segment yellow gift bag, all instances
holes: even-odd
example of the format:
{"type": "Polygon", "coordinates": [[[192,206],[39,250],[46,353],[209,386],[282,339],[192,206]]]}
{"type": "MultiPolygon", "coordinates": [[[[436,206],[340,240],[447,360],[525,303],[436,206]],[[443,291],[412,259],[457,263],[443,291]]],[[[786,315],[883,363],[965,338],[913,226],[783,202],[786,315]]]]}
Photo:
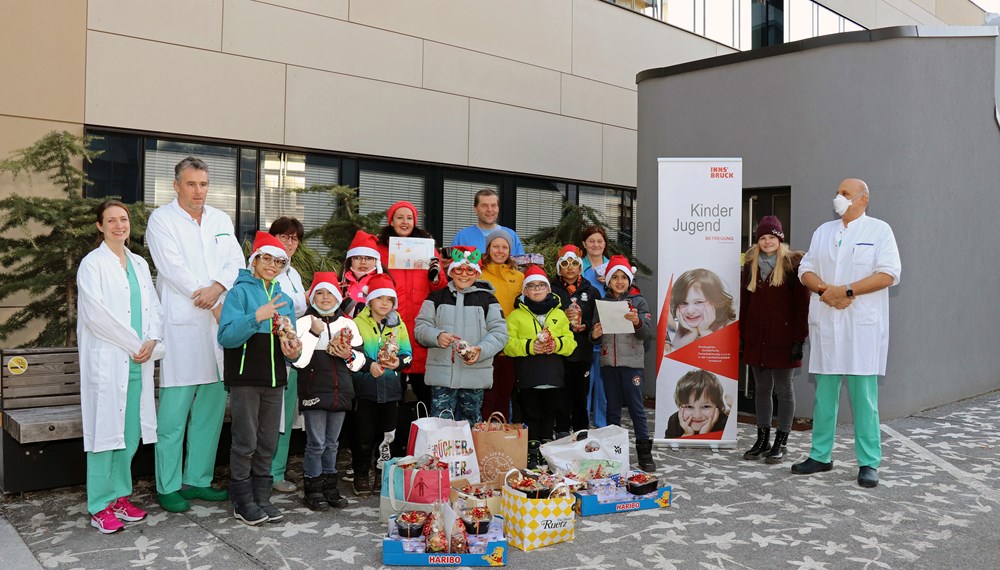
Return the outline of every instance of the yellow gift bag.
{"type": "Polygon", "coordinates": [[[572,494],[553,498],[529,498],[527,494],[513,488],[505,483],[502,493],[502,509],[505,519],[505,530],[509,544],[523,551],[528,551],[554,544],[573,540],[575,527],[574,510],[575,499],[572,494]]]}

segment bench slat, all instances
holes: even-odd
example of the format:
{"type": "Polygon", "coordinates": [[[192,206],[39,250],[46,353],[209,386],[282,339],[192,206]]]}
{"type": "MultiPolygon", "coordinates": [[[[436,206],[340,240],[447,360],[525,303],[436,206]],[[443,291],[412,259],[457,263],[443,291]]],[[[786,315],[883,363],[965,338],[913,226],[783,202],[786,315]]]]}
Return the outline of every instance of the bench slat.
{"type": "Polygon", "coordinates": [[[18,388],[25,386],[44,386],[58,384],[67,384],[76,386],[79,391],[80,381],[80,374],[54,374],[49,376],[14,376],[10,378],[4,378],[3,385],[4,393],[4,397],[8,397],[7,390],[18,388]]]}
{"type": "Polygon", "coordinates": [[[82,427],[82,416],[79,406],[56,406],[54,407],[40,407],[28,409],[6,411],[3,416],[3,426],[14,439],[22,444],[78,438],[83,436],[82,427]]]}
{"type": "Polygon", "coordinates": [[[6,404],[10,404],[15,401],[22,398],[40,396],[66,396],[79,395],[81,386],[77,383],[49,384],[33,384],[24,386],[10,387],[4,387],[4,399],[6,404]]]}
{"type": "Polygon", "coordinates": [[[29,363],[28,369],[23,373],[19,375],[10,374],[5,366],[4,371],[3,380],[4,384],[13,381],[24,381],[24,379],[40,376],[63,375],[78,375],[80,371],[79,363],[76,362],[68,363],[51,363],[33,364],[29,363]]]}
{"type": "Polygon", "coordinates": [[[4,410],[23,409],[36,407],[70,405],[80,406],[80,398],[78,393],[74,395],[50,396],[27,397],[8,400],[4,400],[4,410]]]}
{"type": "Polygon", "coordinates": [[[6,367],[8,362],[13,358],[19,356],[25,358],[29,365],[29,370],[32,365],[48,363],[78,363],[79,359],[78,353],[74,350],[67,352],[31,354],[15,351],[7,351],[3,353],[2,363],[6,374],[6,367]]]}

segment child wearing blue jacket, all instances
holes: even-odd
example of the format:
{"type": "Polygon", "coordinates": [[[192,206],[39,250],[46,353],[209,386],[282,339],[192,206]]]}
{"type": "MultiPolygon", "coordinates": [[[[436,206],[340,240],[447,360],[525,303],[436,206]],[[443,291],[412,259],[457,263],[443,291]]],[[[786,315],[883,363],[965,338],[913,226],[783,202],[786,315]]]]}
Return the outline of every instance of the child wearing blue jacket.
{"type": "Polygon", "coordinates": [[[278,239],[266,232],[257,232],[249,263],[250,269],[242,269],[227,295],[221,311],[217,338],[224,351],[224,380],[231,397],[231,413],[230,494],[236,519],[250,525],[280,521],[283,514],[269,502],[273,481],[270,473],[272,459],[277,443],[284,392],[287,381],[286,360],[295,360],[300,356],[301,344],[295,334],[295,317],[292,304],[282,298],[280,286],[275,280],[288,262],[288,255],[278,239]]]}

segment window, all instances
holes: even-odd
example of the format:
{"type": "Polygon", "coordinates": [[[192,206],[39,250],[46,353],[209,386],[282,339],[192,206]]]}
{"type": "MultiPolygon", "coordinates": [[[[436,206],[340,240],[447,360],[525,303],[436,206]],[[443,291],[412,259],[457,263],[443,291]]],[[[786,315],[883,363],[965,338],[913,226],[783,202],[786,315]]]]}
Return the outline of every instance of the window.
{"type": "MultiPolygon", "coordinates": [[[[260,165],[260,188],[259,229],[267,231],[274,220],[282,216],[297,217],[307,231],[325,224],[334,212],[337,201],[326,192],[298,192],[319,185],[336,185],[339,180],[339,159],[334,157],[268,150],[261,152],[260,165]]],[[[307,241],[308,246],[322,255],[328,251],[319,237],[307,241]]]]}
{"type": "Polygon", "coordinates": [[[523,241],[529,239],[538,229],[557,225],[562,217],[563,194],[551,187],[547,188],[530,186],[519,183],[516,192],[516,228],[519,238],[523,241]]]}
{"type": "MultiPolygon", "coordinates": [[[[363,164],[359,176],[359,188],[360,200],[359,213],[364,214],[380,211],[385,211],[396,202],[403,200],[411,202],[419,212],[423,211],[424,203],[425,177],[421,174],[403,169],[379,170],[367,168],[363,164]]],[[[418,219],[418,226],[423,228],[425,223],[422,219],[418,219]]]]}
{"type": "Polygon", "coordinates": [[[580,185],[578,190],[579,204],[591,207],[600,213],[603,221],[608,226],[608,240],[616,242],[634,255],[635,251],[635,244],[634,239],[636,228],[636,222],[634,214],[635,191],[610,189],[580,185]]]}
{"type": "Polygon", "coordinates": [[[145,146],[144,193],[143,199],[148,204],[158,207],[168,203],[177,197],[173,186],[174,178],[174,168],[178,162],[189,156],[193,156],[206,162],[209,169],[209,188],[207,204],[228,214],[236,224],[238,151],[236,147],[211,145],[147,138],[145,146]]]}
{"type": "Polygon", "coordinates": [[[450,245],[455,235],[460,229],[477,223],[477,219],[474,209],[474,197],[477,192],[484,189],[491,189],[500,194],[499,184],[446,178],[443,182],[443,209],[442,244],[450,245]]]}
{"type": "Polygon", "coordinates": [[[87,167],[87,175],[94,184],[86,189],[86,196],[91,197],[107,197],[116,196],[126,203],[133,203],[140,200],[142,189],[141,157],[142,153],[142,137],[128,134],[108,133],[96,135],[96,139],[90,144],[90,149],[102,153],[87,167]]]}

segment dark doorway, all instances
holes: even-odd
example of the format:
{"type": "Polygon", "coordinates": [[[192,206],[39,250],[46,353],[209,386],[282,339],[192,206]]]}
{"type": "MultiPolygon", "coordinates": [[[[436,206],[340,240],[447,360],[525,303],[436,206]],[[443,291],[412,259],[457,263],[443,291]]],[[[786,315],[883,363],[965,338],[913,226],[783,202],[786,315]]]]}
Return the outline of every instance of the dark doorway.
{"type": "MultiPolygon", "coordinates": [[[[791,191],[790,187],[777,187],[749,188],[743,189],[743,217],[741,225],[741,239],[744,252],[755,243],[754,230],[761,217],[768,215],[775,215],[781,221],[785,235],[785,242],[789,243],[791,239],[791,212],[790,203],[791,191]]],[[[755,386],[749,367],[741,363],[739,370],[739,385],[738,410],[743,413],[755,414],[754,390],[755,386]]]]}

